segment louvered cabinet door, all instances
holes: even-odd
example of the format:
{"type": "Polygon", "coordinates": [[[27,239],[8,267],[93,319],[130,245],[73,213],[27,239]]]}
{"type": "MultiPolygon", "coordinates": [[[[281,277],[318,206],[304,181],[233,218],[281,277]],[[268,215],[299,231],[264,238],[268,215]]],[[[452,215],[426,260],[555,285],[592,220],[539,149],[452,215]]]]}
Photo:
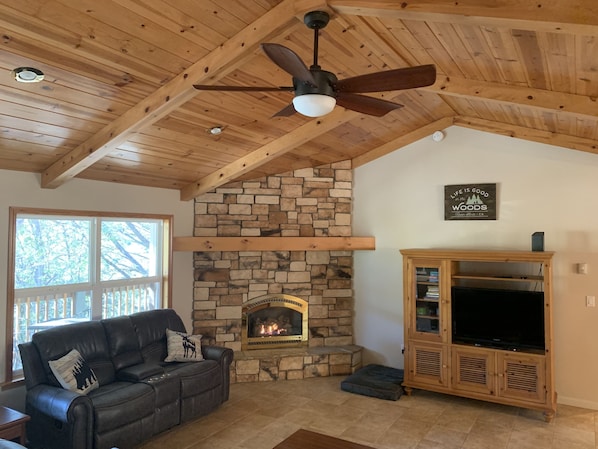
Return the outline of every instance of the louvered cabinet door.
{"type": "Polygon", "coordinates": [[[427,384],[433,386],[437,386],[448,387],[448,372],[447,357],[448,351],[446,346],[440,345],[421,343],[411,343],[409,350],[409,363],[407,376],[409,381],[411,381],[415,384],[427,384]]]}
{"type": "Polygon", "coordinates": [[[452,388],[456,390],[490,395],[494,395],[496,387],[495,382],[495,355],[492,351],[484,350],[478,350],[474,348],[464,348],[453,346],[452,351],[451,378],[452,388]]]}
{"type": "Polygon", "coordinates": [[[518,399],[542,403],[546,402],[545,358],[542,356],[535,356],[531,354],[520,354],[500,353],[498,356],[498,368],[499,396],[505,398],[518,399]]]}

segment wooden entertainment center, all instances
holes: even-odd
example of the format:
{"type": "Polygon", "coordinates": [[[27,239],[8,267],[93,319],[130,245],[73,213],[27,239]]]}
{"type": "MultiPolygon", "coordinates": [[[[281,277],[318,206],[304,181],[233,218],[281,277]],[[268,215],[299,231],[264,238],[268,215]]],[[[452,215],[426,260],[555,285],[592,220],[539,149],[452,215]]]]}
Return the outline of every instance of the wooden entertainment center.
{"type": "MultiPolygon", "coordinates": [[[[554,365],[552,327],[552,252],[536,251],[492,251],[436,249],[405,249],[401,251],[403,259],[405,342],[404,379],[403,385],[408,395],[413,388],[433,391],[543,411],[547,423],[554,417],[556,410],[556,394],[554,384],[554,365]],[[454,341],[451,292],[456,288],[473,288],[498,290],[543,292],[543,327],[544,341],[539,343],[542,348],[504,347],[483,343],[454,341]]],[[[518,310],[510,310],[513,318],[518,310]]],[[[542,300],[542,293],[531,293],[538,296],[542,300]]],[[[535,317],[542,324],[542,318],[535,317]]],[[[469,315],[475,316],[476,310],[469,315]]]]}

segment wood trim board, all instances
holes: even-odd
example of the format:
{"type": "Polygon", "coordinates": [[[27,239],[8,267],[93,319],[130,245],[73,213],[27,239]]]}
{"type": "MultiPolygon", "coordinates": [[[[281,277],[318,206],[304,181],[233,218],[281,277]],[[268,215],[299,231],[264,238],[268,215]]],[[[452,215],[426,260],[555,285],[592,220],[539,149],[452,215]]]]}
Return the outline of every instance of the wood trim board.
{"type": "Polygon", "coordinates": [[[173,243],[173,251],[332,251],[375,250],[375,237],[175,237],[173,243]]]}

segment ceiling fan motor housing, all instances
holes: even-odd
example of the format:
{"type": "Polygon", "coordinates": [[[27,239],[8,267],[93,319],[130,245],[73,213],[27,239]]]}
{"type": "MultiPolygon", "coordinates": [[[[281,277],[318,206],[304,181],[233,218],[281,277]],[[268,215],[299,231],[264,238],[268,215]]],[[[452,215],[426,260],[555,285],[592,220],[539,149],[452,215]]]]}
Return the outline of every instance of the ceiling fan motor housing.
{"type": "Polygon", "coordinates": [[[312,11],[305,14],[304,19],[304,23],[308,28],[313,29],[322,29],[328,25],[330,17],[328,13],[324,11],[312,11]]]}
{"type": "Polygon", "coordinates": [[[293,77],[293,84],[295,91],[295,96],[299,96],[307,94],[317,94],[330,96],[336,98],[336,92],[333,86],[336,85],[337,77],[330,72],[312,68],[310,70],[316,82],[315,86],[293,77]]]}

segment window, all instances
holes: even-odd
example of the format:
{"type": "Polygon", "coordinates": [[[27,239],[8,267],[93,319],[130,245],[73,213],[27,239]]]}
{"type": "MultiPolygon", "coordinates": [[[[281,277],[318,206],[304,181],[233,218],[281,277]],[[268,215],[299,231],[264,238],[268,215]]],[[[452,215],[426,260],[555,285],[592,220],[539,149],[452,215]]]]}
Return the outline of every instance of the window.
{"type": "Polygon", "coordinates": [[[89,213],[10,208],[10,231],[11,241],[9,258],[7,327],[12,329],[12,350],[7,363],[7,380],[23,376],[18,344],[29,341],[34,333],[40,330],[79,321],[114,317],[168,306],[169,269],[171,216],[89,213]]]}

